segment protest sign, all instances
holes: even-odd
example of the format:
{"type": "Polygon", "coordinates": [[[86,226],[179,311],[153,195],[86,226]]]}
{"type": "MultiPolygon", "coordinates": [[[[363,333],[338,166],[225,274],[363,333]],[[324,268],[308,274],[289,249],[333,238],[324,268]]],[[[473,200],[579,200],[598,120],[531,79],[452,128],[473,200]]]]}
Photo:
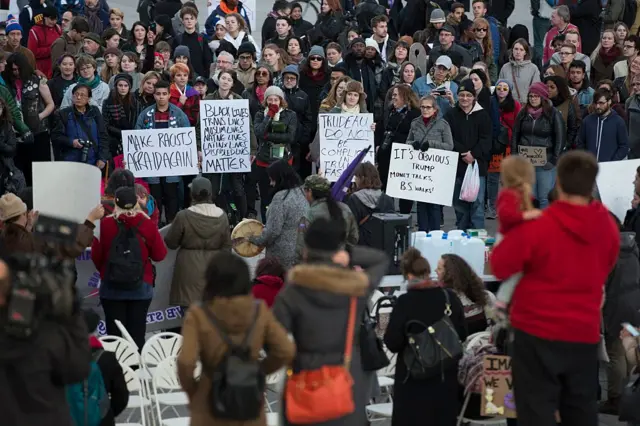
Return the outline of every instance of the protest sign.
{"type": "MultiPolygon", "coordinates": [[[[343,172],[357,155],[368,147],[374,145],[374,133],[371,127],[373,123],[373,114],[319,114],[320,168],[325,178],[332,182],[336,182],[343,172]]],[[[365,157],[363,162],[375,163],[373,147],[365,157]]]]}
{"type": "Polygon", "coordinates": [[[447,206],[451,206],[452,202],[459,154],[457,152],[434,149],[423,151],[417,150],[406,144],[394,143],[392,149],[386,193],[391,197],[447,206]]]}
{"type": "Polygon", "coordinates": [[[250,116],[248,100],[220,100],[200,101],[201,144],[203,156],[202,161],[202,173],[245,173],[251,171],[250,154],[250,116]]]}
{"type": "Polygon", "coordinates": [[[533,166],[545,166],[547,162],[547,151],[545,147],[525,146],[520,145],[518,148],[518,154],[526,159],[530,161],[533,166]]]}
{"type": "Polygon", "coordinates": [[[151,129],[143,130],[122,130],[123,153],[127,168],[138,178],[196,175],[199,173],[195,128],[184,128],[151,129]]]}
{"type": "Polygon", "coordinates": [[[636,174],[636,170],[640,165],[640,159],[634,159],[632,160],[625,160],[599,163],[599,171],[596,179],[597,187],[601,201],[605,206],[617,216],[620,221],[624,221],[627,210],[631,208],[631,203],[633,199],[635,189],[633,184],[636,174]]]}
{"type": "Polygon", "coordinates": [[[495,355],[486,355],[483,360],[483,373],[481,385],[481,416],[497,416],[509,418],[516,418],[516,409],[511,372],[511,358],[507,356],[495,355]]]}

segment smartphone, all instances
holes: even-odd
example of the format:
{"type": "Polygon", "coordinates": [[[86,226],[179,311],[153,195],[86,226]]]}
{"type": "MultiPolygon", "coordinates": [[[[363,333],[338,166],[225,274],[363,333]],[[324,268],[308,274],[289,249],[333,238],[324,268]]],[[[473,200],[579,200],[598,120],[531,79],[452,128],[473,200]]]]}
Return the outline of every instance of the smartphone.
{"type": "Polygon", "coordinates": [[[622,323],[622,325],[633,337],[637,337],[640,336],[640,332],[638,332],[638,330],[630,324],[628,323],[622,323]]]}

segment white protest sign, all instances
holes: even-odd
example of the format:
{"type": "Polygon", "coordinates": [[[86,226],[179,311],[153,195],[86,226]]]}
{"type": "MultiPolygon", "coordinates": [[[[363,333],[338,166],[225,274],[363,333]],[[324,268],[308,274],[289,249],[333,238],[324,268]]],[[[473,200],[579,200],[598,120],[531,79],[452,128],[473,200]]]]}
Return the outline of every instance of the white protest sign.
{"type": "MultiPolygon", "coordinates": [[[[33,162],[33,199],[34,209],[41,214],[80,223],[84,223],[90,211],[99,205],[101,200],[100,187],[102,176],[99,168],[88,164],[76,162],[59,162],[33,162]]],[[[99,228],[96,222],[96,237],[99,228]]]]}
{"type": "Polygon", "coordinates": [[[245,173],[251,171],[250,156],[250,116],[248,100],[218,100],[200,101],[201,146],[203,155],[202,162],[202,173],[245,173]]]}
{"type": "Polygon", "coordinates": [[[138,178],[197,175],[199,171],[195,129],[193,127],[185,128],[152,129],[144,130],[122,130],[122,136],[123,152],[126,163],[126,168],[132,172],[138,178]]]}
{"type": "Polygon", "coordinates": [[[430,149],[424,152],[414,149],[410,145],[394,143],[392,149],[386,193],[391,197],[447,206],[451,206],[452,202],[459,154],[455,152],[436,149],[430,149]]]}
{"type": "Polygon", "coordinates": [[[633,183],[636,175],[636,170],[640,165],[640,159],[634,159],[632,160],[625,160],[599,163],[599,171],[596,180],[597,187],[602,203],[622,221],[624,220],[627,210],[631,208],[631,204],[634,194],[634,187],[633,183]]]}
{"type": "Polygon", "coordinates": [[[373,123],[373,114],[319,114],[320,169],[326,178],[331,182],[337,181],[343,172],[357,155],[371,145],[370,150],[362,161],[375,164],[374,151],[374,133],[371,127],[373,123]]]}

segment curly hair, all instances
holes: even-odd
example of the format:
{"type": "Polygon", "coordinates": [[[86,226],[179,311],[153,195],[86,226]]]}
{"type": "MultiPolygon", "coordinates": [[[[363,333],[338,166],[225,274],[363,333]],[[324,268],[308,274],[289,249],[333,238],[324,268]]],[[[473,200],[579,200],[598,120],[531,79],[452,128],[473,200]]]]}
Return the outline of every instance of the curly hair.
{"type": "Polygon", "coordinates": [[[474,303],[484,307],[489,303],[489,299],[485,291],[484,281],[476,274],[468,263],[464,259],[457,255],[453,254],[446,254],[441,257],[444,264],[444,274],[442,281],[445,287],[450,288],[457,292],[466,296],[474,303]]]}

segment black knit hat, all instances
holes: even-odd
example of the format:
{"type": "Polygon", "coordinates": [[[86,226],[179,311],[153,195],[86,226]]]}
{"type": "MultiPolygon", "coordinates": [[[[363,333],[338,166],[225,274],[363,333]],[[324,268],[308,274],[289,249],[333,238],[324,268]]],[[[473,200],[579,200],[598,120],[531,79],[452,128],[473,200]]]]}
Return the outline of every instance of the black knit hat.
{"type": "Polygon", "coordinates": [[[115,195],[115,204],[120,208],[126,210],[130,210],[134,208],[137,203],[137,196],[134,188],[128,187],[122,187],[117,189],[115,195]]]}
{"type": "Polygon", "coordinates": [[[165,33],[170,33],[171,29],[172,31],[172,27],[171,18],[167,15],[161,14],[155,16],[155,22],[163,27],[165,33]]]}
{"type": "Polygon", "coordinates": [[[133,85],[133,81],[132,76],[126,73],[118,73],[114,78],[114,86],[117,86],[118,81],[121,80],[126,80],[129,85],[131,89],[133,85]]]}
{"type": "Polygon", "coordinates": [[[343,223],[335,223],[325,218],[318,218],[311,223],[307,228],[304,239],[306,248],[310,250],[330,253],[334,253],[344,247],[344,239],[345,235],[343,223]]]}
{"type": "Polygon", "coordinates": [[[459,94],[462,92],[467,92],[471,93],[475,98],[476,94],[475,88],[473,83],[470,79],[466,79],[461,82],[458,89],[457,94],[459,94]]]}
{"type": "Polygon", "coordinates": [[[253,55],[255,57],[256,53],[256,49],[253,43],[249,42],[244,42],[239,46],[238,51],[238,55],[240,55],[245,53],[249,53],[253,55]]]}

